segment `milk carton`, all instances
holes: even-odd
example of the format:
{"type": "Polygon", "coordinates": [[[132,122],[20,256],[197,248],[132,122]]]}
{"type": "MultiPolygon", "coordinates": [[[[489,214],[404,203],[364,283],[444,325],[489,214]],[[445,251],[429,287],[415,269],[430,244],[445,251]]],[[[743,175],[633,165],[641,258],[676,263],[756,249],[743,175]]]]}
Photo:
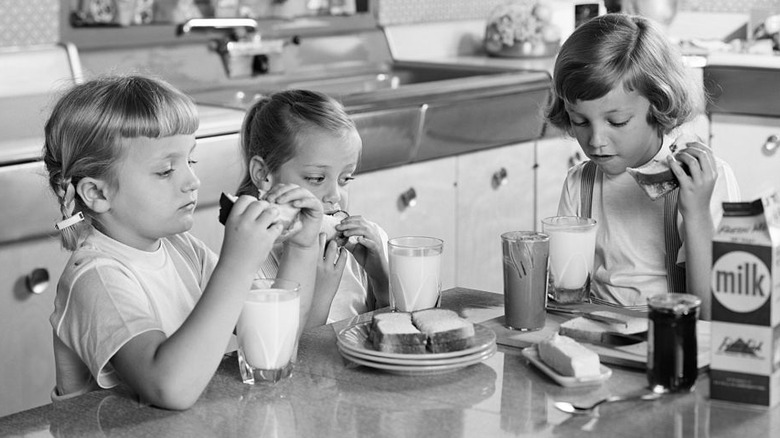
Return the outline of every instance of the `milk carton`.
{"type": "Polygon", "coordinates": [[[752,202],[738,203],[724,203],[724,216],[716,231],[713,241],[713,264],[711,278],[712,307],[710,385],[710,395],[713,399],[767,406],[772,406],[780,401],[780,194],[772,193],[752,202]]]}

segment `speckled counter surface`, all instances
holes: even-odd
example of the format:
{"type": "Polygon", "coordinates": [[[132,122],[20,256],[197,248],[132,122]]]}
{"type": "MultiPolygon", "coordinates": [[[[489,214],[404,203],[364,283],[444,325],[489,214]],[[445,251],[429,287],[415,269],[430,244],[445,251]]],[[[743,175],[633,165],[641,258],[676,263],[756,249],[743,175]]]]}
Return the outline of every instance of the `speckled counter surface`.
{"type": "MultiPolygon", "coordinates": [[[[0,419],[0,436],[70,437],[123,436],[240,437],[464,437],[544,436],[568,437],[765,437],[780,436],[780,407],[761,409],[709,401],[707,375],[701,375],[694,393],[664,397],[658,401],[621,403],[600,407],[599,417],[574,417],[554,409],[553,401],[591,402],[610,394],[624,394],[641,391],[647,382],[642,372],[614,367],[612,377],[601,385],[577,388],[561,387],[536,369],[514,348],[500,346],[497,353],[482,363],[449,373],[425,376],[400,376],[344,362],[336,347],[336,333],[349,322],[342,322],[303,333],[294,376],[274,386],[249,386],[241,382],[235,357],[227,356],[195,407],[179,413],[142,405],[124,388],[90,393],[71,400],[14,414],[0,419]]],[[[455,310],[476,323],[502,315],[503,296],[461,288],[444,292],[441,306],[455,310]]]]}

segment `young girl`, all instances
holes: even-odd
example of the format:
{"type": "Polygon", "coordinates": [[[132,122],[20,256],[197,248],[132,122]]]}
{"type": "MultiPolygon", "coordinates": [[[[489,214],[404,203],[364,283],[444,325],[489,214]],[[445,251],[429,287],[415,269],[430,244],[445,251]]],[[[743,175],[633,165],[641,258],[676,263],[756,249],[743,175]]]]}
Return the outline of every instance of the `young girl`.
{"type": "MultiPolygon", "coordinates": [[[[57,382],[52,398],[56,400],[124,382],[146,402],[165,408],[186,409],[195,402],[212,377],[223,356],[254,277],[282,229],[275,221],[279,210],[249,197],[240,197],[228,218],[219,261],[206,245],[186,232],[191,228],[200,182],[193,172],[198,120],[195,106],[189,98],[162,81],[137,76],[100,78],[72,88],[58,101],[45,127],[44,159],[51,187],[59,200],[63,220],[57,224],[65,248],[74,251],[59,281],[51,323],[55,334],[54,344],[57,382]]],[[[301,209],[303,229],[289,240],[279,276],[301,282],[302,320],[306,319],[315,277],[313,266],[319,254],[317,238],[322,217],[322,206],[310,193],[298,187],[289,185],[274,187],[274,197],[301,209]]]]}
{"type": "MultiPolygon", "coordinates": [[[[296,184],[312,192],[321,202],[326,214],[348,209],[348,197],[347,186],[353,179],[362,147],[362,142],[353,122],[338,102],[322,93],[304,90],[288,90],[263,98],[254,104],[245,117],[242,133],[242,145],[247,171],[238,193],[258,196],[276,183],[296,184]]],[[[321,257],[318,264],[317,287],[310,323],[341,320],[389,304],[386,246],[387,235],[379,226],[360,216],[350,216],[337,225],[336,230],[350,239],[342,252],[334,240],[326,242],[324,233],[320,235],[321,257]]],[[[274,275],[281,251],[278,244],[262,269],[264,275],[274,275]]]]}
{"type": "Polygon", "coordinates": [[[735,200],[739,193],[733,173],[726,163],[714,157],[710,148],[693,141],[676,161],[671,156],[672,132],[695,116],[705,99],[702,86],[691,82],[678,50],[650,20],[622,14],[607,14],[587,22],[576,29],[563,45],[556,60],[553,77],[553,99],[547,110],[548,122],[574,136],[590,161],[578,164],[569,170],[558,209],[558,215],[592,216],[599,225],[592,285],[592,301],[643,308],[647,297],[657,293],[686,291],[702,298],[702,316],[709,314],[711,241],[715,224],[720,220],[722,202],[735,200]],[[667,160],[681,187],[663,200],[652,201],[627,172],[626,168],[641,166],[652,159],[667,160]],[[683,170],[681,163],[686,165],[690,174],[683,170]],[[678,273],[681,281],[672,281],[678,273]]]}

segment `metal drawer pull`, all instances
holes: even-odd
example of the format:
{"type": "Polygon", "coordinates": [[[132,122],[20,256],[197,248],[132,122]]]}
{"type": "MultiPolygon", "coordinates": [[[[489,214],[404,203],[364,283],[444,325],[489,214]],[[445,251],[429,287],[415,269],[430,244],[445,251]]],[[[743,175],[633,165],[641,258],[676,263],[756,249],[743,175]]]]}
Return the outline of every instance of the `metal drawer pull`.
{"type": "Polygon", "coordinates": [[[780,144],[780,138],[776,135],[770,135],[767,139],[762,148],[763,154],[767,156],[771,156],[776,153],[780,144]]]}
{"type": "Polygon", "coordinates": [[[26,276],[26,285],[28,289],[31,293],[37,294],[41,294],[48,288],[50,277],[47,269],[43,268],[35,268],[31,273],[26,276]]]}
{"type": "Polygon", "coordinates": [[[494,190],[508,183],[508,174],[507,169],[503,167],[494,173],[492,177],[492,183],[494,190]]]}
{"type": "Polygon", "coordinates": [[[412,187],[407,190],[400,195],[399,199],[402,209],[408,208],[415,207],[417,203],[417,195],[415,189],[412,187]]]}

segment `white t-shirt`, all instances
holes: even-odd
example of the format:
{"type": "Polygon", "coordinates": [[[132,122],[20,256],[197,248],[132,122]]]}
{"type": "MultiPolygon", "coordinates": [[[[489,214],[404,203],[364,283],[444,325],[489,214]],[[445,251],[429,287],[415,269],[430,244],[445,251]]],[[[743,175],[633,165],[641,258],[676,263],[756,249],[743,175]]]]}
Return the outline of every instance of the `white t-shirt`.
{"type": "MultiPolygon", "coordinates": [[[[351,253],[347,252],[347,262],[337,292],[333,299],[327,318],[327,323],[335,322],[364,313],[370,310],[367,305],[368,299],[369,277],[351,253]]],[[[278,272],[278,263],[281,257],[282,245],[276,244],[270,256],[261,266],[260,270],[262,276],[271,278],[276,276],[278,272]]],[[[381,227],[378,227],[381,241],[387,243],[388,237],[386,233],[381,227]]],[[[384,247],[385,253],[387,253],[386,243],[384,247]]]]}
{"type": "MultiPolygon", "coordinates": [[[[613,176],[603,174],[602,182],[597,177],[594,184],[591,216],[596,220],[598,225],[594,266],[591,289],[594,298],[623,306],[645,306],[647,297],[657,293],[669,292],[666,279],[664,224],[664,199],[652,201],[628,172],[613,176]]],[[[718,175],[710,204],[710,211],[714,225],[718,224],[722,215],[722,202],[732,202],[739,199],[739,191],[735,176],[726,162],[716,158],[718,175]]],[[[563,188],[558,210],[559,215],[581,216],[580,188],[584,162],[572,167],[569,171],[563,188]]],[[[683,245],[677,255],[677,264],[685,264],[684,255],[685,236],[682,224],[682,216],[678,214],[677,225],[683,245]]],[[[661,160],[671,153],[668,147],[664,145],[654,158],[661,160]]]]}
{"type": "Polygon", "coordinates": [[[124,344],[134,337],[147,331],[158,330],[169,336],[179,328],[195,306],[213,271],[218,257],[202,242],[188,233],[182,233],[162,240],[159,249],[153,252],[146,252],[125,245],[99,232],[95,231],[72,255],[58,283],[54,313],[49,317],[55,333],[54,351],[58,385],[52,399],[67,398],[99,387],[108,388],[118,385],[119,379],[109,361],[124,344]],[[68,395],[62,393],[63,388],[72,388],[68,395]]]}

